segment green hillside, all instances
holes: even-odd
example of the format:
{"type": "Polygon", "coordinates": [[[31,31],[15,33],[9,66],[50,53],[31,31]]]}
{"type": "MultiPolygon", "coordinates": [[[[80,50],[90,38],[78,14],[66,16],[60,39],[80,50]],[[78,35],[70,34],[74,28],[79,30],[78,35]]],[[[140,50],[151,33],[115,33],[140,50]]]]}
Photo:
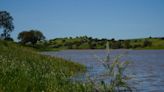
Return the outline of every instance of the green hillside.
{"type": "Polygon", "coordinates": [[[48,41],[46,45],[47,48],[58,49],[105,49],[107,41],[108,43],[109,41],[109,47],[112,49],[164,49],[164,38],[150,38],[152,37],[147,38],[131,39],[122,40],[108,39],[104,39],[106,38],[102,39],[94,38],[85,36],[82,36],[73,38],[72,37],[66,38],[56,38],[48,41]]]}
{"type": "Polygon", "coordinates": [[[140,45],[136,48],[143,49],[164,49],[164,39],[162,38],[147,38],[143,39],[132,39],[131,41],[131,45],[133,46],[135,46],[140,45]],[[147,41],[151,42],[151,45],[149,46],[145,46],[144,48],[143,44],[146,39],[147,41]]]}
{"type": "Polygon", "coordinates": [[[68,78],[78,72],[81,72],[85,70],[84,66],[74,63],[68,62],[65,60],[58,58],[51,57],[38,54],[37,52],[30,48],[24,47],[16,44],[12,42],[0,41],[0,88],[0,92],[72,92],[72,90],[76,90],[68,80],[68,78]]]}

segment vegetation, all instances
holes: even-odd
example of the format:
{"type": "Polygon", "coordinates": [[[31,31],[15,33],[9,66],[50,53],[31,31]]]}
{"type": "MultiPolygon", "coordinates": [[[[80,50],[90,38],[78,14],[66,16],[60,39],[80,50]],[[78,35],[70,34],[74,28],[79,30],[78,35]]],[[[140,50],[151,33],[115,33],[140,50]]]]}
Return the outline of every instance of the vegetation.
{"type": "MultiPolygon", "coordinates": [[[[119,55],[113,58],[110,56],[109,47],[108,43],[107,45],[107,50],[108,52],[106,57],[104,58],[106,59],[100,59],[98,58],[102,63],[105,69],[106,70],[104,74],[101,75],[101,77],[102,77],[108,78],[108,82],[107,82],[103,80],[98,80],[98,82],[94,82],[94,79],[88,79],[90,80],[89,83],[91,83],[93,89],[97,92],[131,92],[136,88],[134,88],[128,84],[128,80],[131,78],[125,74],[126,69],[129,63],[130,62],[124,61],[120,62],[121,55],[119,55]]],[[[105,78],[101,78],[103,79],[105,78]]]]}
{"type": "Polygon", "coordinates": [[[30,43],[34,46],[38,41],[46,39],[45,38],[45,37],[40,31],[36,30],[32,30],[28,31],[24,31],[18,34],[18,38],[21,42],[23,44],[30,43]]]}
{"type": "Polygon", "coordinates": [[[32,49],[21,46],[11,42],[1,41],[0,42],[0,88],[0,92],[48,92],[64,92],[67,90],[70,92],[72,92],[68,90],[77,90],[70,86],[74,85],[69,81],[70,76],[74,75],[75,73],[84,71],[85,70],[84,66],[61,59],[48,56],[44,56],[39,54],[32,49]]]}
{"type": "Polygon", "coordinates": [[[72,37],[66,38],[57,38],[50,40],[47,42],[46,43],[46,47],[48,48],[65,49],[105,49],[106,44],[107,40],[109,43],[109,47],[112,49],[164,49],[164,41],[162,37],[160,38],[154,38],[150,37],[152,38],[135,39],[122,40],[108,39],[103,39],[105,38],[101,39],[95,38],[85,36],[82,36],[73,38],[72,37]]]}
{"type": "Polygon", "coordinates": [[[12,32],[14,28],[13,21],[13,19],[11,15],[6,11],[0,11],[0,28],[3,28],[4,30],[2,34],[1,33],[1,38],[4,39],[9,40],[7,39],[11,40],[10,36],[10,32],[12,32]]]}
{"type": "Polygon", "coordinates": [[[0,71],[0,91],[3,92],[113,92],[125,90],[129,90],[131,91],[130,87],[127,85],[125,80],[126,78],[124,75],[124,71],[126,67],[127,62],[123,63],[119,62],[117,58],[114,62],[110,60],[108,55],[106,60],[103,63],[107,70],[107,74],[112,78],[110,83],[107,84],[103,81],[97,84],[92,80],[88,80],[87,82],[75,82],[70,79],[71,76],[78,72],[82,72],[85,70],[84,66],[75,63],[69,62],[60,58],[56,58],[48,56],[44,56],[39,54],[32,49],[18,45],[12,42],[0,41],[0,71]],[[117,69],[117,71],[114,70],[117,69]]]}

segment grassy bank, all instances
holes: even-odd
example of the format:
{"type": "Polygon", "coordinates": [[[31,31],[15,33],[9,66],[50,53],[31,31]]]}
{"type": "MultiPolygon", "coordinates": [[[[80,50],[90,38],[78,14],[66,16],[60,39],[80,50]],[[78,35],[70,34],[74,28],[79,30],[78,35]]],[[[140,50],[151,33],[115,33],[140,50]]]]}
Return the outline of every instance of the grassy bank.
{"type": "Polygon", "coordinates": [[[0,42],[0,92],[67,92],[72,91],[72,90],[76,91],[80,88],[74,86],[72,86],[76,84],[72,84],[69,80],[68,82],[68,78],[78,72],[81,72],[85,70],[84,66],[74,63],[68,62],[65,60],[58,58],[51,57],[38,54],[37,52],[30,48],[24,47],[11,42],[1,41],[0,42]]]}

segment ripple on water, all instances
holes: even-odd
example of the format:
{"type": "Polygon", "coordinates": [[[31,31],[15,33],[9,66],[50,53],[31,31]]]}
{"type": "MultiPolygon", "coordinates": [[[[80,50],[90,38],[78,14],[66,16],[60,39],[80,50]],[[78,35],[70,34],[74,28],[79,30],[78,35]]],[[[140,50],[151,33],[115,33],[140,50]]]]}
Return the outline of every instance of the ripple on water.
{"type": "MultiPolygon", "coordinates": [[[[164,67],[164,50],[127,50],[128,54],[125,55],[121,60],[129,61],[130,63],[129,67],[127,69],[127,74],[133,79],[129,80],[129,84],[130,84],[136,88],[138,90],[135,92],[164,92],[164,71],[163,73],[164,67]]],[[[47,52],[43,54],[54,56],[58,56],[62,57],[66,59],[70,59],[76,62],[86,65],[88,70],[86,74],[81,74],[79,78],[78,76],[77,78],[82,79],[87,79],[85,78],[87,74],[91,75],[94,77],[100,77],[101,79],[101,74],[104,70],[104,69],[101,64],[94,56],[98,56],[98,57],[102,58],[106,55],[106,51],[104,50],[65,50],[67,51],[55,52],[47,52]]],[[[114,50],[110,53],[112,57],[113,57],[119,54],[124,54],[125,50],[114,50]]],[[[106,77],[102,79],[108,81],[109,77],[108,76],[104,76],[106,77]]]]}

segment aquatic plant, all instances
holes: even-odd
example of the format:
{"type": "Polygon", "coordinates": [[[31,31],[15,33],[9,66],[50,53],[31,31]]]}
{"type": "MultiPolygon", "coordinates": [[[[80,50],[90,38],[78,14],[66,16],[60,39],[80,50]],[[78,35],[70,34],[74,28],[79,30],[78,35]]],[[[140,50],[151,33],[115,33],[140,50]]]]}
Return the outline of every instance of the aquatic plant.
{"type": "Polygon", "coordinates": [[[121,91],[126,92],[130,92],[134,91],[131,89],[133,88],[128,85],[128,81],[126,81],[130,79],[130,77],[128,77],[125,73],[125,71],[127,67],[129,64],[129,62],[125,61],[120,61],[120,59],[122,56],[123,55],[118,55],[113,59],[110,54],[109,44],[107,43],[106,49],[107,51],[107,57],[106,55],[104,59],[101,59],[97,57],[97,58],[101,63],[102,61],[102,64],[106,71],[105,72],[101,77],[103,76],[107,78],[108,80],[109,81],[102,80],[98,80],[98,83],[96,79],[96,83],[95,81],[96,77],[95,79],[93,78],[89,78],[89,80],[88,80],[92,86],[93,90],[95,90],[97,92],[123,92],[121,91]]]}

